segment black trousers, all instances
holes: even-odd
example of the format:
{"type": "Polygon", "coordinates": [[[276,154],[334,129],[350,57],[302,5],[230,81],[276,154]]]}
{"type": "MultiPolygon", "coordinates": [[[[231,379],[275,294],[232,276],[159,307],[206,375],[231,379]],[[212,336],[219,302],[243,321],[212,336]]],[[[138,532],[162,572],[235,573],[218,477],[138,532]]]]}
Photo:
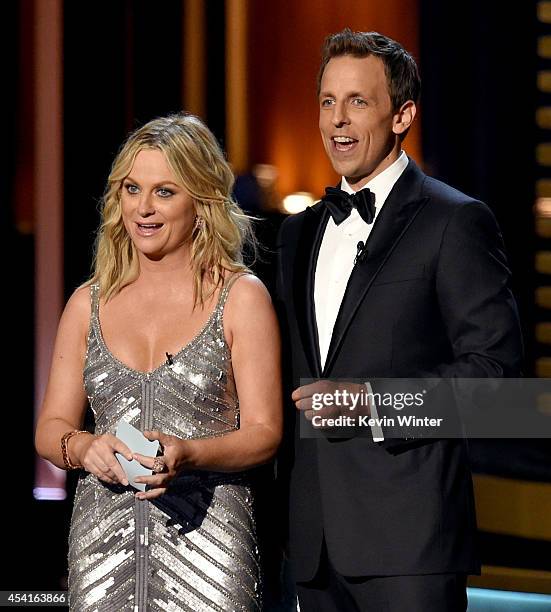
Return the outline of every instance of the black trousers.
{"type": "Polygon", "coordinates": [[[466,574],[436,574],[381,577],[348,577],[340,575],[332,565],[328,557],[324,541],[317,575],[310,581],[296,584],[301,612],[463,612],[467,611],[466,574]]]}

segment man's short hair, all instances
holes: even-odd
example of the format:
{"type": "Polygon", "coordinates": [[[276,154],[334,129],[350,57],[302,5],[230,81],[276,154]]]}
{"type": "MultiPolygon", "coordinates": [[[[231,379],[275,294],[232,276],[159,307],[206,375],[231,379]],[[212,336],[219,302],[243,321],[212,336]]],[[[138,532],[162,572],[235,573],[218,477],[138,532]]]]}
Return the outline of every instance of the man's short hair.
{"type": "Polygon", "coordinates": [[[399,43],[388,37],[376,32],[353,32],[349,27],[339,32],[329,35],[325,40],[322,49],[322,58],[317,81],[317,91],[319,96],[323,73],[328,63],[332,58],[349,55],[358,58],[363,58],[372,55],[378,57],[383,61],[393,110],[397,111],[406,101],[411,100],[417,103],[420,94],[421,84],[417,65],[411,54],[406,51],[399,43]]]}

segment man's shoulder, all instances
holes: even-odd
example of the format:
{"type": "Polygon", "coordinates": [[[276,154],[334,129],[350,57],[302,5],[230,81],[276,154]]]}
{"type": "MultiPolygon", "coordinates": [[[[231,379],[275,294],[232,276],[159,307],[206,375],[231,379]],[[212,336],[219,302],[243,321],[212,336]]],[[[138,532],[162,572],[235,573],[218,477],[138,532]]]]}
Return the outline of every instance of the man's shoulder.
{"type": "Polygon", "coordinates": [[[440,180],[426,175],[423,184],[423,195],[435,200],[442,204],[446,204],[452,208],[461,205],[477,203],[481,204],[480,201],[473,197],[468,195],[452,186],[440,180]]]}
{"type": "Polygon", "coordinates": [[[439,217],[453,215],[461,208],[486,208],[486,205],[479,200],[465,193],[445,182],[424,173],[411,158],[409,164],[399,181],[402,190],[408,187],[411,195],[416,198],[427,200],[428,206],[424,206],[424,210],[430,214],[434,214],[439,217]]]}
{"type": "Polygon", "coordinates": [[[434,221],[442,221],[446,227],[452,220],[459,227],[473,227],[473,224],[484,225],[488,227],[497,227],[494,213],[487,204],[459,190],[444,182],[426,175],[422,187],[423,196],[429,198],[429,205],[424,208],[434,221]]]}
{"type": "Polygon", "coordinates": [[[320,213],[319,207],[323,205],[320,200],[317,203],[301,212],[289,215],[285,218],[280,227],[278,243],[283,239],[295,236],[301,229],[303,225],[310,215],[320,213]]]}

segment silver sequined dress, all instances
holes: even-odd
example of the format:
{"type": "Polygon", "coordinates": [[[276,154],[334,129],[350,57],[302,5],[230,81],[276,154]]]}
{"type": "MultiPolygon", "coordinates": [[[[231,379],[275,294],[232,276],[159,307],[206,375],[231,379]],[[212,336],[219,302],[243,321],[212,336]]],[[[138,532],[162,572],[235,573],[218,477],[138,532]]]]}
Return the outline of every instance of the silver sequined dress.
{"type": "MultiPolygon", "coordinates": [[[[69,594],[71,610],[82,612],[94,610],[107,611],[247,611],[260,609],[260,570],[251,487],[246,473],[184,472],[172,482],[165,495],[152,501],[134,499],[134,488],[108,485],[84,471],[77,485],[69,539],[69,594]]],[[[230,353],[223,334],[223,309],[234,275],[221,292],[217,306],[201,331],[167,363],[148,373],[133,370],[113,357],[103,339],[99,319],[98,286],[91,286],[92,310],[84,375],[84,384],[95,419],[95,434],[114,433],[121,418],[141,430],[156,430],[186,439],[218,436],[239,429],[239,410],[232,370],[230,353]]]]}

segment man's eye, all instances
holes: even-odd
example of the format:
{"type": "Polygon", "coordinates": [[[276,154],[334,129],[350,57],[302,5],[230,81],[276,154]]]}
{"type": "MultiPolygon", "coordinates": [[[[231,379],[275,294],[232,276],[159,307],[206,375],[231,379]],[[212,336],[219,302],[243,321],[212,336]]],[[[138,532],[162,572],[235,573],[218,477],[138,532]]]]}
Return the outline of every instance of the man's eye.
{"type": "Polygon", "coordinates": [[[137,194],[139,191],[139,187],[138,189],[137,185],[131,184],[126,184],[125,187],[128,193],[133,194],[137,194]]]}
{"type": "Polygon", "coordinates": [[[325,99],[321,101],[321,105],[322,107],[326,107],[331,105],[333,104],[333,100],[331,99],[325,99]]]}
{"type": "Polygon", "coordinates": [[[365,100],[361,98],[356,98],[353,100],[353,104],[357,106],[366,106],[367,104],[366,100],[365,100]]]}

